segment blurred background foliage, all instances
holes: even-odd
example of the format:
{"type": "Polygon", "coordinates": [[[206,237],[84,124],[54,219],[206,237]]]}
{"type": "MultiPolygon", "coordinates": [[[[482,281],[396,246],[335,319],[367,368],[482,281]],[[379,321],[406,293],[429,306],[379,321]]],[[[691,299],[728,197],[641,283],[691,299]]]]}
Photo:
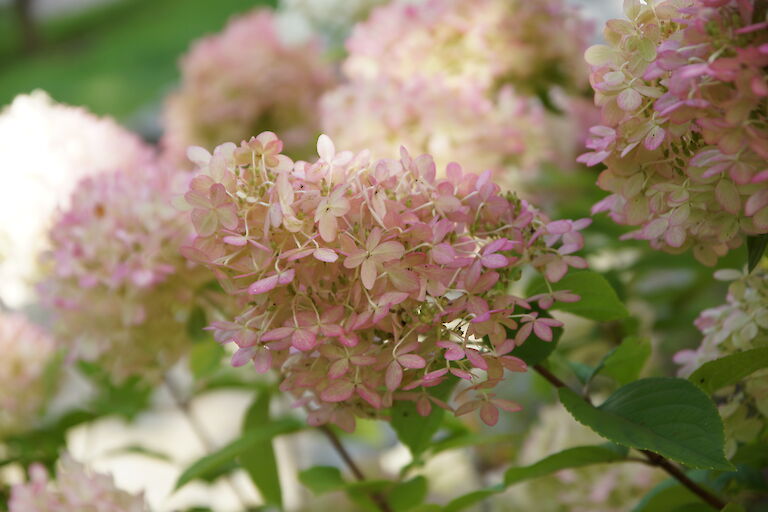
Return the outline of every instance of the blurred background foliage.
{"type": "Polygon", "coordinates": [[[221,29],[232,15],[257,6],[275,6],[276,0],[113,0],[53,17],[36,16],[34,22],[37,40],[34,47],[25,49],[17,8],[8,1],[0,5],[0,105],[8,104],[17,94],[39,88],[45,90],[57,101],[74,105],[81,105],[100,115],[111,115],[128,126],[153,137],[151,124],[141,117],[141,113],[152,109],[179,78],[177,60],[193,40],[221,29]]]}

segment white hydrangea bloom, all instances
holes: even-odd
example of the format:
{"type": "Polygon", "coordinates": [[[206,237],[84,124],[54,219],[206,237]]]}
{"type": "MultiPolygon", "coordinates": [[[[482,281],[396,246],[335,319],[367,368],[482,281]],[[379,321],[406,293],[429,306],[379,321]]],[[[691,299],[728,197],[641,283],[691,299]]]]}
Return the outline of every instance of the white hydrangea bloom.
{"type": "Polygon", "coordinates": [[[20,95],[0,113],[0,246],[0,301],[11,308],[20,308],[34,301],[33,284],[40,273],[38,257],[46,248],[45,236],[57,208],[66,207],[72,191],[81,178],[117,168],[131,166],[148,157],[151,151],[138,137],[125,130],[112,120],[95,116],[84,109],[55,103],[44,91],[36,91],[28,95],[20,95]]]}

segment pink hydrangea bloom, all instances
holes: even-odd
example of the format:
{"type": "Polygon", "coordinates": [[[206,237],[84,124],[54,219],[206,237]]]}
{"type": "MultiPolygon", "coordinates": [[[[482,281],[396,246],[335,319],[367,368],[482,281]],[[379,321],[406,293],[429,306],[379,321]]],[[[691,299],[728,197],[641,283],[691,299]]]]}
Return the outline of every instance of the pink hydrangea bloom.
{"type": "Polygon", "coordinates": [[[432,155],[440,168],[455,160],[475,162],[478,169],[490,169],[499,174],[510,168],[529,170],[541,162],[552,158],[554,150],[546,135],[545,112],[537,103],[515,94],[508,86],[489,99],[486,92],[476,88],[455,92],[437,82],[412,81],[405,83],[382,79],[373,81],[352,81],[331,91],[324,96],[321,102],[323,129],[344,147],[370,150],[374,156],[383,158],[396,157],[401,145],[432,155]]]}
{"type": "MultiPolygon", "coordinates": [[[[347,43],[349,55],[342,66],[348,81],[322,97],[322,127],[342,146],[358,151],[368,148],[376,158],[395,158],[401,145],[433,156],[440,171],[451,161],[473,162],[478,170],[492,169],[503,186],[517,189],[531,174],[541,163],[564,159],[570,167],[574,157],[573,146],[549,130],[555,122],[536,96],[557,90],[567,97],[588,85],[580,58],[591,29],[560,0],[533,2],[490,0],[471,2],[452,0],[430,0],[416,5],[396,2],[375,9],[369,19],[357,26],[347,43]]],[[[557,134],[573,141],[573,130],[557,134]]]]}
{"type": "Polygon", "coordinates": [[[93,472],[67,454],[64,454],[59,461],[55,481],[50,481],[47,471],[40,465],[30,466],[30,482],[13,486],[9,503],[9,512],[147,512],[149,509],[142,495],[133,495],[116,487],[113,478],[109,475],[93,472]]]}
{"type": "Polygon", "coordinates": [[[418,4],[395,2],[375,9],[367,21],[357,25],[347,42],[349,56],[343,65],[344,72],[353,79],[379,79],[387,77],[406,82],[415,78],[427,81],[440,81],[450,88],[478,87],[488,90],[508,83],[526,91],[547,90],[554,85],[576,88],[586,85],[586,74],[580,57],[591,34],[591,27],[580,18],[577,12],[560,0],[544,0],[533,2],[521,0],[479,0],[471,2],[460,0],[428,0],[418,4]]]}
{"type": "Polygon", "coordinates": [[[203,269],[192,268],[178,252],[191,234],[185,219],[186,215],[171,204],[172,198],[184,190],[189,179],[186,173],[154,164],[148,164],[132,169],[108,173],[85,179],[78,184],[69,208],[62,211],[50,232],[51,248],[45,259],[51,274],[41,286],[41,292],[47,303],[55,308],[61,339],[85,359],[96,358],[118,378],[135,373],[152,376],[176,361],[186,345],[185,319],[194,305],[196,289],[205,279],[203,269]]]}
{"type": "Polygon", "coordinates": [[[536,209],[490,182],[490,171],[480,175],[464,172],[458,164],[450,164],[440,180],[433,160],[428,154],[414,158],[403,148],[399,159],[371,160],[367,153],[337,152],[331,139],[323,135],[318,139],[318,161],[296,162],[281,154],[283,144],[274,133],[265,132],[245,143],[220,145],[211,155],[201,148],[191,148],[190,157],[202,167],[185,194],[198,235],[184,254],[213,270],[225,289],[242,300],[241,312],[229,321],[211,325],[218,342],[234,342],[238,347],[232,362],[239,366],[252,361],[258,370],[278,369],[283,377],[281,388],[309,409],[310,424],[331,422],[352,431],[356,416],[376,416],[395,399],[414,400],[421,414],[427,414],[434,405],[451,408],[426,392],[452,375],[467,382],[461,397],[468,403],[457,414],[477,410],[488,424],[496,423],[497,409],[514,410],[517,406],[490,393],[507,371],[526,371],[524,362],[508,354],[534,331],[540,339],[552,340],[552,328],[561,325],[533,308],[534,303],[507,290],[525,267],[532,267],[552,281],[560,280],[569,266],[583,268],[586,261],[572,253],[582,246],[580,231],[589,220],[551,222],[536,209]]]}
{"type": "Polygon", "coordinates": [[[46,370],[53,370],[52,364],[56,349],[55,342],[47,332],[31,323],[21,314],[0,313],[0,382],[0,436],[20,430],[33,424],[42,410],[47,398],[46,370]]]}
{"type": "Polygon", "coordinates": [[[696,258],[709,265],[741,242],[744,236],[768,232],[768,132],[765,109],[768,92],[768,32],[765,20],[756,19],[755,1],[666,0],[644,3],[634,0],[625,2],[626,19],[609,20],[604,32],[608,45],[595,45],[586,52],[597,104],[603,108],[603,123],[592,128],[588,146],[592,151],[579,157],[588,166],[603,162],[607,168],[601,175],[597,185],[612,194],[593,207],[595,212],[608,211],[615,222],[640,227],[625,237],[648,240],[654,248],[676,253],[692,248],[696,258]]]}
{"type": "Polygon", "coordinates": [[[221,33],[198,40],[181,62],[182,82],[180,89],[168,98],[164,115],[165,134],[163,145],[174,163],[186,163],[185,152],[188,145],[199,145],[210,148],[228,140],[239,140],[268,127],[275,127],[284,133],[286,142],[293,152],[308,151],[319,131],[318,100],[323,91],[332,84],[332,72],[322,55],[320,42],[313,39],[304,43],[288,44],[281,40],[274,15],[270,9],[260,9],[233,19],[221,33]]]}
{"type": "Polygon", "coordinates": [[[84,109],[56,103],[44,91],[36,91],[31,94],[17,96],[12,103],[0,112],[0,259],[0,301],[12,308],[20,308],[35,301],[34,284],[40,277],[39,255],[46,250],[46,233],[50,227],[57,209],[68,205],[72,191],[80,179],[114,169],[135,167],[151,158],[153,152],[140,138],[121,127],[114,120],[95,116],[84,109]]]}

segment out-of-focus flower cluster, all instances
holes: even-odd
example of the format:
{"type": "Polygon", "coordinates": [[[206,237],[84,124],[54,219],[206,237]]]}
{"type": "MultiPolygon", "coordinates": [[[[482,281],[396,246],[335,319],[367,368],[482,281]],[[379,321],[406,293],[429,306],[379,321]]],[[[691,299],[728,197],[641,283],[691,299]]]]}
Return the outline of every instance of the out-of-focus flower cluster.
{"type": "Polygon", "coordinates": [[[545,91],[554,86],[577,88],[587,83],[581,52],[586,46],[591,31],[574,10],[559,0],[528,2],[521,0],[483,0],[472,2],[457,0],[428,0],[418,4],[395,2],[375,9],[368,20],[356,27],[347,42],[349,56],[343,65],[345,73],[352,78],[375,80],[389,78],[404,82],[416,79],[441,82],[454,89],[479,87],[483,90],[494,90],[508,84],[525,91],[545,91]]]}
{"type": "MultiPolygon", "coordinates": [[[[471,3],[457,0],[429,0],[415,5],[397,2],[375,9],[367,21],[358,25],[347,42],[348,56],[342,67],[349,81],[324,96],[322,104],[323,129],[342,145],[357,150],[369,149],[375,157],[395,157],[401,143],[414,151],[430,153],[440,168],[453,159],[475,162],[479,169],[501,171],[529,170],[542,162],[556,160],[561,149],[570,150],[571,146],[547,137],[547,113],[535,94],[547,95],[555,87],[572,92],[586,86],[586,74],[580,61],[590,30],[571,9],[559,0],[537,2],[486,0],[471,3]]],[[[513,183],[517,177],[504,175],[505,181],[513,183]]]]}
{"type": "MultiPolygon", "coordinates": [[[[621,512],[631,508],[631,504],[663,479],[662,473],[650,467],[640,464],[604,464],[585,468],[561,470],[553,475],[537,479],[518,485],[499,497],[497,502],[498,510],[506,510],[504,503],[514,504],[509,510],[519,510],[528,508],[543,512],[621,512]]],[[[539,421],[530,428],[530,434],[524,442],[518,461],[521,466],[533,464],[557,452],[578,446],[602,444],[603,439],[588,428],[577,423],[560,404],[543,407],[539,412],[539,421]]]]}
{"type": "Polygon", "coordinates": [[[243,298],[242,312],[230,322],[216,322],[212,326],[216,340],[238,344],[232,363],[239,366],[252,361],[258,370],[279,369],[284,379],[280,387],[308,408],[311,424],[331,422],[352,431],[356,416],[372,416],[396,399],[413,400],[425,416],[434,405],[451,408],[426,391],[452,375],[467,382],[463,403],[455,412],[459,415],[479,409],[485,423],[496,424],[499,409],[515,410],[517,405],[495,396],[491,391],[506,371],[525,371],[525,364],[508,353],[534,333],[541,339],[552,340],[552,328],[561,324],[541,313],[555,301],[576,301],[578,297],[565,291],[524,298],[510,294],[507,287],[530,265],[552,281],[560,280],[571,266],[582,268],[586,262],[574,254],[584,243],[579,231],[590,221],[551,221],[511,193],[502,195],[487,171],[481,175],[465,173],[457,163],[449,165],[444,179],[436,179],[436,168],[430,155],[413,158],[403,149],[399,160],[371,161],[367,153],[337,152],[329,137],[321,136],[318,142],[319,161],[295,162],[280,153],[284,144],[270,131],[237,146],[231,143],[219,146],[212,156],[201,148],[192,148],[189,155],[203,170],[192,181],[186,197],[198,236],[184,252],[193,260],[212,268],[227,291],[243,298]]]}
{"type": "Polygon", "coordinates": [[[185,215],[171,204],[173,197],[184,190],[189,178],[187,173],[150,163],[131,169],[103,174],[82,180],[73,194],[70,208],[62,211],[50,232],[51,248],[45,259],[51,274],[41,286],[41,295],[57,312],[56,325],[62,340],[72,347],[80,358],[97,358],[117,379],[136,373],[150,376],[174,363],[181,354],[187,341],[185,321],[193,306],[196,288],[203,283],[205,270],[191,266],[178,252],[191,235],[185,215]]]}
{"type": "Polygon", "coordinates": [[[0,352],[2,356],[0,363],[0,436],[31,426],[41,413],[46,401],[48,392],[47,386],[55,384],[52,379],[49,383],[46,379],[53,376],[56,370],[53,365],[56,348],[55,342],[46,331],[31,323],[23,315],[12,313],[0,313],[0,352]]]}
{"type": "Polygon", "coordinates": [[[455,91],[439,83],[412,81],[405,83],[383,80],[361,85],[358,81],[342,85],[324,96],[322,104],[324,130],[332,134],[346,147],[368,148],[378,157],[396,156],[400,146],[413,144],[417,149],[433,155],[438,166],[443,168],[452,161],[471,161],[476,163],[478,169],[490,169],[500,171],[509,167],[530,169],[553,156],[545,134],[545,113],[538,105],[518,96],[508,86],[498,93],[494,101],[490,101],[480,89],[455,91]]]}
{"type": "Polygon", "coordinates": [[[609,20],[605,30],[606,45],[595,45],[585,53],[592,68],[591,81],[596,93],[596,103],[603,108],[603,124],[593,127],[588,147],[594,150],[581,156],[579,160],[592,166],[603,161],[607,168],[600,176],[599,186],[612,194],[595,206],[594,212],[607,211],[616,222],[640,227],[625,237],[648,240],[654,248],[676,253],[692,248],[697,259],[709,265],[741,242],[744,234],[768,233],[768,126],[765,113],[768,94],[768,20],[757,18],[755,1],[719,0],[673,0],[641,2],[633,0],[625,2],[626,19],[609,20]]]}
{"type": "Polygon", "coordinates": [[[80,108],[55,103],[41,90],[28,95],[20,95],[0,115],[0,153],[3,163],[0,172],[0,300],[15,309],[32,301],[34,296],[34,282],[40,277],[39,256],[46,248],[46,235],[58,207],[67,207],[73,189],[81,178],[114,169],[135,167],[151,157],[151,150],[136,136],[123,129],[110,119],[97,117],[80,108]]]}
{"type": "Polygon", "coordinates": [[[167,101],[164,116],[165,133],[163,146],[174,163],[184,164],[187,146],[198,145],[210,148],[229,140],[240,140],[266,129],[280,130],[292,154],[311,153],[312,144],[319,131],[318,101],[321,95],[334,82],[331,68],[323,59],[320,41],[313,39],[302,43],[288,44],[281,40],[274,14],[269,9],[258,9],[246,15],[233,19],[221,33],[199,40],[181,61],[182,85],[167,101]]]}
{"type": "Polygon", "coordinates": [[[91,471],[66,453],[59,460],[55,481],[50,481],[45,467],[35,464],[30,467],[30,482],[13,486],[9,507],[10,512],[145,512],[149,510],[142,496],[133,495],[117,488],[111,476],[91,471]]]}
{"type": "MultiPolygon", "coordinates": [[[[677,363],[683,365],[680,369],[681,376],[688,376],[706,362],[742,351],[768,346],[768,260],[764,259],[762,265],[750,273],[733,270],[719,270],[715,275],[717,279],[733,281],[729,287],[726,304],[703,311],[696,321],[696,325],[704,336],[700,346],[695,350],[680,351],[674,358],[677,363]]],[[[718,393],[717,398],[721,404],[720,411],[725,420],[727,439],[727,452],[733,455],[738,441],[748,442],[753,440],[768,424],[768,372],[760,371],[752,374],[736,386],[732,386],[718,393]]]]}

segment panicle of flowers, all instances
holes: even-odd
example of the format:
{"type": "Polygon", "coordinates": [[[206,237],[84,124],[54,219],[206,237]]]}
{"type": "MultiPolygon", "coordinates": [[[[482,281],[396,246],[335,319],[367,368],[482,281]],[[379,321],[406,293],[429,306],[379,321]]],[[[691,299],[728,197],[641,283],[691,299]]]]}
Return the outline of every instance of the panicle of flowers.
{"type": "MultiPolygon", "coordinates": [[[[768,347],[768,259],[764,258],[762,264],[751,273],[734,270],[719,270],[714,275],[719,280],[732,281],[728,290],[727,301],[724,305],[704,310],[694,323],[704,336],[700,345],[696,350],[684,350],[675,355],[675,362],[681,365],[679,375],[687,377],[706,362],[739,352],[762,347],[768,347]]],[[[753,373],[738,385],[727,388],[717,394],[721,414],[725,419],[726,433],[726,452],[732,455],[735,451],[737,442],[751,442],[768,424],[768,371],[763,370],[753,373]]]]}
{"type": "Polygon", "coordinates": [[[525,362],[508,354],[533,333],[543,340],[552,340],[552,328],[561,324],[542,313],[554,300],[576,301],[578,296],[562,291],[526,298],[509,293],[509,286],[528,265],[544,274],[549,281],[559,281],[571,267],[584,268],[585,260],[573,254],[584,244],[579,230],[589,224],[588,219],[550,221],[529,204],[490,182],[490,171],[480,175],[464,172],[456,162],[449,165],[444,178],[438,180],[433,160],[428,154],[414,158],[403,148],[399,159],[371,160],[368,153],[337,152],[331,139],[323,135],[318,139],[318,161],[296,163],[281,153],[284,143],[269,131],[237,146],[231,143],[218,146],[212,155],[201,148],[190,148],[190,158],[202,168],[185,195],[198,236],[184,252],[190,259],[211,268],[227,292],[242,299],[241,312],[230,321],[213,323],[214,337],[221,343],[233,342],[238,346],[231,363],[237,366],[252,362],[259,371],[278,369],[283,377],[281,388],[309,410],[310,424],[334,423],[347,430],[354,430],[355,416],[377,416],[396,399],[413,400],[420,414],[427,415],[433,406],[453,408],[429,394],[428,389],[454,376],[466,382],[462,403],[454,412],[459,415],[478,410],[485,423],[496,424],[499,409],[516,411],[517,405],[494,395],[492,390],[503,378],[505,371],[525,371],[525,362]]]}
{"type": "Polygon", "coordinates": [[[291,151],[311,153],[312,143],[319,132],[318,101],[323,91],[333,84],[333,75],[329,64],[324,61],[320,41],[315,39],[289,44],[281,39],[275,15],[268,9],[259,9],[231,20],[223,32],[198,40],[181,61],[182,82],[179,90],[169,96],[164,113],[164,149],[175,164],[186,164],[186,148],[190,145],[214,146],[229,140],[240,140],[269,127],[280,128],[291,151]]]}
{"type": "Polygon", "coordinates": [[[593,212],[607,211],[617,223],[639,227],[625,237],[648,240],[653,248],[678,253],[693,247],[694,256],[708,266],[742,241],[742,236],[768,232],[768,122],[765,115],[768,108],[768,22],[753,0],[654,0],[643,3],[638,0],[625,1],[626,19],[609,20],[604,31],[607,44],[592,46],[585,55],[592,68],[591,80],[597,104],[602,107],[603,124],[592,127],[588,147],[592,150],[579,158],[588,165],[605,163],[598,185],[612,194],[595,206],[593,212]]]}
{"type": "Polygon", "coordinates": [[[46,248],[46,235],[58,207],[66,207],[75,184],[83,177],[98,174],[112,169],[133,167],[151,158],[152,150],[136,136],[121,127],[111,119],[98,117],[81,108],[55,103],[44,91],[36,91],[28,95],[20,95],[0,113],[0,230],[0,300],[12,309],[20,308],[34,301],[34,284],[40,276],[39,256],[46,248]]]}
{"type": "Polygon", "coordinates": [[[350,55],[343,65],[344,73],[355,79],[379,79],[386,76],[405,82],[416,76],[426,81],[438,80],[452,88],[477,87],[493,89],[508,84],[525,91],[545,91],[556,85],[570,89],[586,86],[586,75],[581,62],[581,54],[591,34],[591,27],[580,18],[577,12],[560,0],[545,0],[533,2],[521,0],[481,0],[470,2],[459,0],[428,0],[418,4],[395,2],[376,8],[368,20],[356,26],[346,44],[350,55]]]}
{"type": "MultiPolygon", "coordinates": [[[[519,484],[497,498],[493,510],[514,510],[533,509],[539,512],[621,512],[627,510],[638,497],[644,495],[664,479],[663,473],[649,466],[638,464],[603,464],[588,467],[562,470],[552,475],[519,484]],[[504,504],[510,504],[510,508],[504,508],[504,504]]],[[[544,406],[538,412],[538,420],[529,429],[529,435],[524,440],[517,463],[521,466],[533,464],[553,454],[573,447],[599,444],[605,440],[586,427],[577,423],[560,404],[544,406]]]]}
{"type": "Polygon", "coordinates": [[[477,88],[454,91],[437,82],[411,81],[405,84],[383,79],[369,82],[353,81],[340,86],[324,95],[321,106],[323,128],[340,146],[358,149],[369,149],[374,156],[382,158],[396,157],[402,145],[433,156],[438,167],[442,169],[451,161],[470,161],[480,169],[491,169],[500,177],[512,179],[511,173],[501,173],[507,168],[530,170],[542,161],[553,158],[553,148],[547,139],[545,129],[545,113],[540,106],[514,93],[508,86],[490,98],[477,88]]]}
{"type": "Polygon", "coordinates": [[[112,476],[92,471],[72,458],[69,454],[63,454],[58,463],[55,481],[51,481],[45,468],[37,463],[30,467],[30,482],[16,485],[12,488],[9,506],[9,512],[145,512],[149,510],[143,496],[131,494],[116,487],[112,476]]]}
{"type": "Polygon", "coordinates": [[[375,9],[367,21],[357,25],[347,43],[349,54],[342,67],[348,82],[323,95],[321,113],[323,130],[342,146],[358,151],[369,149],[375,158],[395,158],[401,145],[432,155],[441,171],[450,160],[473,162],[477,169],[491,169],[505,187],[519,189],[521,183],[533,177],[531,172],[544,162],[566,160],[570,167],[575,155],[569,142],[574,132],[568,131],[564,140],[551,135],[552,116],[537,96],[546,97],[557,91],[567,98],[587,86],[586,74],[580,61],[590,30],[572,10],[559,0],[537,2],[486,0],[471,3],[455,0],[430,0],[417,4],[395,2],[375,9]]]}
{"type": "Polygon", "coordinates": [[[186,188],[189,173],[153,163],[132,169],[103,174],[81,180],[73,195],[70,207],[62,211],[50,232],[51,249],[44,258],[50,274],[40,287],[42,298],[55,309],[61,339],[81,358],[99,360],[118,380],[134,373],[152,377],[175,362],[183,352],[187,343],[185,319],[194,306],[196,289],[206,277],[204,269],[192,267],[179,253],[180,247],[187,242],[192,233],[186,221],[186,215],[171,204],[172,199],[186,188]]]}
{"type": "Polygon", "coordinates": [[[56,351],[55,342],[45,330],[33,324],[22,315],[17,313],[0,313],[0,352],[3,356],[0,360],[0,439],[4,435],[16,432],[32,425],[42,412],[48,393],[46,377],[46,373],[54,369],[52,365],[56,351]]]}

